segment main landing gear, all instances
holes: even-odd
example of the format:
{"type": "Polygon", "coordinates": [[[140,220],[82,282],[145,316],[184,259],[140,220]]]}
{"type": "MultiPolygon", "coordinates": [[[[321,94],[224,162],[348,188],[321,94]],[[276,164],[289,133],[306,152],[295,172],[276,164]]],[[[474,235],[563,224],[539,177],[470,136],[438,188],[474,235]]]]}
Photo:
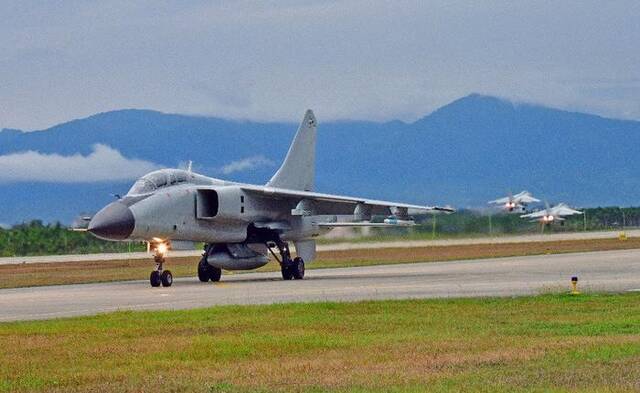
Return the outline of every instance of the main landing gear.
{"type": "Polygon", "coordinates": [[[279,263],[281,267],[282,276],[284,280],[299,279],[304,279],[305,267],[304,261],[301,257],[291,258],[291,256],[288,244],[278,239],[276,241],[267,243],[267,247],[274,257],[279,263]],[[273,250],[273,246],[277,248],[280,255],[280,259],[273,250]]]}
{"type": "Polygon", "coordinates": [[[158,287],[161,285],[164,287],[169,287],[172,285],[173,279],[171,272],[168,270],[163,270],[163,264],[165,261],[163,252],[156,251],[156,253],[154,256],[154,260],[156,264],[155,270],[151,272],[150,279],[150,283],[152,287],[158,287]]]}
{"type": "Polygon", "coordinates": [[[202,282],[207,282],[209,281],[216,282],[220,281],[222,270],[219,268],[210,265],[207,261],[207,257],[209,253],[209,248],[212,245],[207,245],[205,248],[204,253],[202,258],[199,262],[197,271],[199,280],[202,282]]]}

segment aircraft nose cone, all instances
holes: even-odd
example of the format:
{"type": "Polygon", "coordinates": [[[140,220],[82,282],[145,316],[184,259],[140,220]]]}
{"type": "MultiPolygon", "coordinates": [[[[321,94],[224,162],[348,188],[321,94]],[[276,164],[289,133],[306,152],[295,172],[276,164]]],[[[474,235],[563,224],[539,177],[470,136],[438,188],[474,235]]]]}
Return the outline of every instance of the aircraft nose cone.
{"type": "Polygon", "coordinates": [[[134,216],[130,209],[122,203],[118,202],[113,202],[102,209],[93,217],[89,223],[87,230],[98,237],[110,240],[123,240],[129,237],[133,231],[135,224],[134,216]]]}

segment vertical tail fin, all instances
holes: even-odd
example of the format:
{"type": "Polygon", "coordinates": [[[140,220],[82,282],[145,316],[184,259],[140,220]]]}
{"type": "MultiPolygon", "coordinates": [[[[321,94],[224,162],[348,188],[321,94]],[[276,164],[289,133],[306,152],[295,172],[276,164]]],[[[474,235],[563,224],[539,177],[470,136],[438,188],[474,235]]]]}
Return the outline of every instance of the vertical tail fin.
{"type": "Polygon", "coordinates": [[[315,117],[311,110],[307,110],[282,165],[267,184],[267,186],[287,189],[307,191],[313,191],[315,182],[315,163],[316,141],[316,129],[317,125],[315,117]]]}

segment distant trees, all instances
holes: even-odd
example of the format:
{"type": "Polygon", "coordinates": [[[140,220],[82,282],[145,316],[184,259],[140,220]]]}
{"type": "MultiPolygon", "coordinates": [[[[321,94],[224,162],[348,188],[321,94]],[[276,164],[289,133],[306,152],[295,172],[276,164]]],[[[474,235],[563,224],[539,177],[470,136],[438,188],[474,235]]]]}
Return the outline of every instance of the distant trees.
{"type": "MultiPolygon", "coordinates": [[[[460,210],[454,214],[446,215],[439,214],[435,216],[435,233],[447,235],[464,234],[470,235],[479,234],[511,234],[534,233],[541,230],[540,224],[520,218],[518,214],[509,214],[502,212],[489,214],[470,210],[460,210]]],[[[640,207],[599,207],[595,208],[580,209],[586,214],[567,217],[563,224],[555,224],[545,228],[545,232],[593,231],[598,230],[622,230],[623,228],[640,227],[640,207]]],[[[433,224],[434,216],[430,215],[416,216],[416,221],[419,225],[413,229],[414,233],[433,233],[433,224]]]]}
{"type": "MultiPolygon", "coordinates": [[[[74,232],[59,223],[45,225],[39,219],[5,229],[0,228],[0,257],[40,255],[74,254],[111,252],[145,251],[145,244],[102,241],[85,232],[74,232]]],[[[511,234],[535,233],[540,231],[540,224],[520,218],[518,214],[495,213],[490,215],[470,210],[461,210],[454,214],[423,215],[415,217],[418,225],[411,228],[373,229],[371,235],[375,237],[398,236],[408,235],[419,238],[428,238],[434,234],[450,236],[461,235],[511,234]]],[[[618,230],[631,227],[640,227],[640,207],[621,208],[617,207],[600,207],[583,209],[587,217],[579,215],[568,217],[563,226],[555,224],[545,229],[545,232],[581,231],[585,230],[618,230]]]]}
{"type": "MultiPolygon", "coordinates": [[[[596,229],[616,229],[624,227],[636,227],[640,226],[640,207],[630,207],[626,208],[614,207],[597,207],[599,208],[585,209],[586,213],[587,228],[591,230],[596,229]]],[[[584,220],[581,216],[576,218],[584,220]]],[[[575,221],[576,217],[574,217],[571,221],[575,221]]]]}
{"type": "Polygon", "coordinates": [[[85,232],[74,232],[58,223],[45,225],[39,219],[30,222],[16,225],[9,229],[0,229],[0,257],[39,255],[72,254],[109,252],[145,251],[145,246],[139,243],[124,243],[103,241],[85,232]]]}
{"type": "Polygon", "coordinates": [[[435,216],[429,215],[423,215],[415,218],[418,225],[415,231],[424,232],[433,232],[433,221],[435,218],[436,228],[435,232],[439,234],[453,235],[458,234],[471,235],[476,234],[480,235],[487,234],[515,234],[533,232],[538,228],[537,224],[520,218],[518,214],[492,213],[491,215],[470,210],[461,210],[449,215],[443,214],[439,214],[435,216]]]}

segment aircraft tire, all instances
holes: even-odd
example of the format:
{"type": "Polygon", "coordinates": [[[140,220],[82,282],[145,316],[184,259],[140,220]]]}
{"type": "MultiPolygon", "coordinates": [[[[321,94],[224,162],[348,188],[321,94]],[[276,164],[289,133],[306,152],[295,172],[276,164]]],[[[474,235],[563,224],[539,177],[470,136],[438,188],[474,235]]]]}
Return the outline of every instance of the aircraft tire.
{"type": "Polygon", "coordinates": [[[282,276],[284,280],[291,280],[293,277],[291,266],[288,266],[284,265],[286,266],[282,266],[281,273],[282,271],[282,276]]]}
{"type": "Polygon", "coordinates": [[[165,270],[161,275],[161,283],[163,287],[169,287],[172,285],[173,279],[172,274],[169,270],[165,270]]]}
{"type": "Polygon", "coordinates": [[[210,270],[210,264],[209,266],[204,257],[203,257],[198,264],[198,268],[197,271],[198,277],[201,282],[207,282],[211,279],[210,270]]]}
{"type": "Polygon", "coordinates": [[[305,278],[304,277],[305,271],[305,267],[304,260],[300,257],[296,257],[293,261],[293,263],[290,268],[293,278],[297,280],[305,278]]]}
{"type": "Polygon", "coordinates": [[[222,271],[220,268],[212,267],[214,266],[209,266],[209,277],[212,282],[219,282],[221,277],[222,271]]]}
{"type": "Polygon", "coordinates": [[[150,275],[150,283],[152,287],[159,287],[161,284],[161,280],[160,273],[157,271],[152,271],[150,275]]]}

